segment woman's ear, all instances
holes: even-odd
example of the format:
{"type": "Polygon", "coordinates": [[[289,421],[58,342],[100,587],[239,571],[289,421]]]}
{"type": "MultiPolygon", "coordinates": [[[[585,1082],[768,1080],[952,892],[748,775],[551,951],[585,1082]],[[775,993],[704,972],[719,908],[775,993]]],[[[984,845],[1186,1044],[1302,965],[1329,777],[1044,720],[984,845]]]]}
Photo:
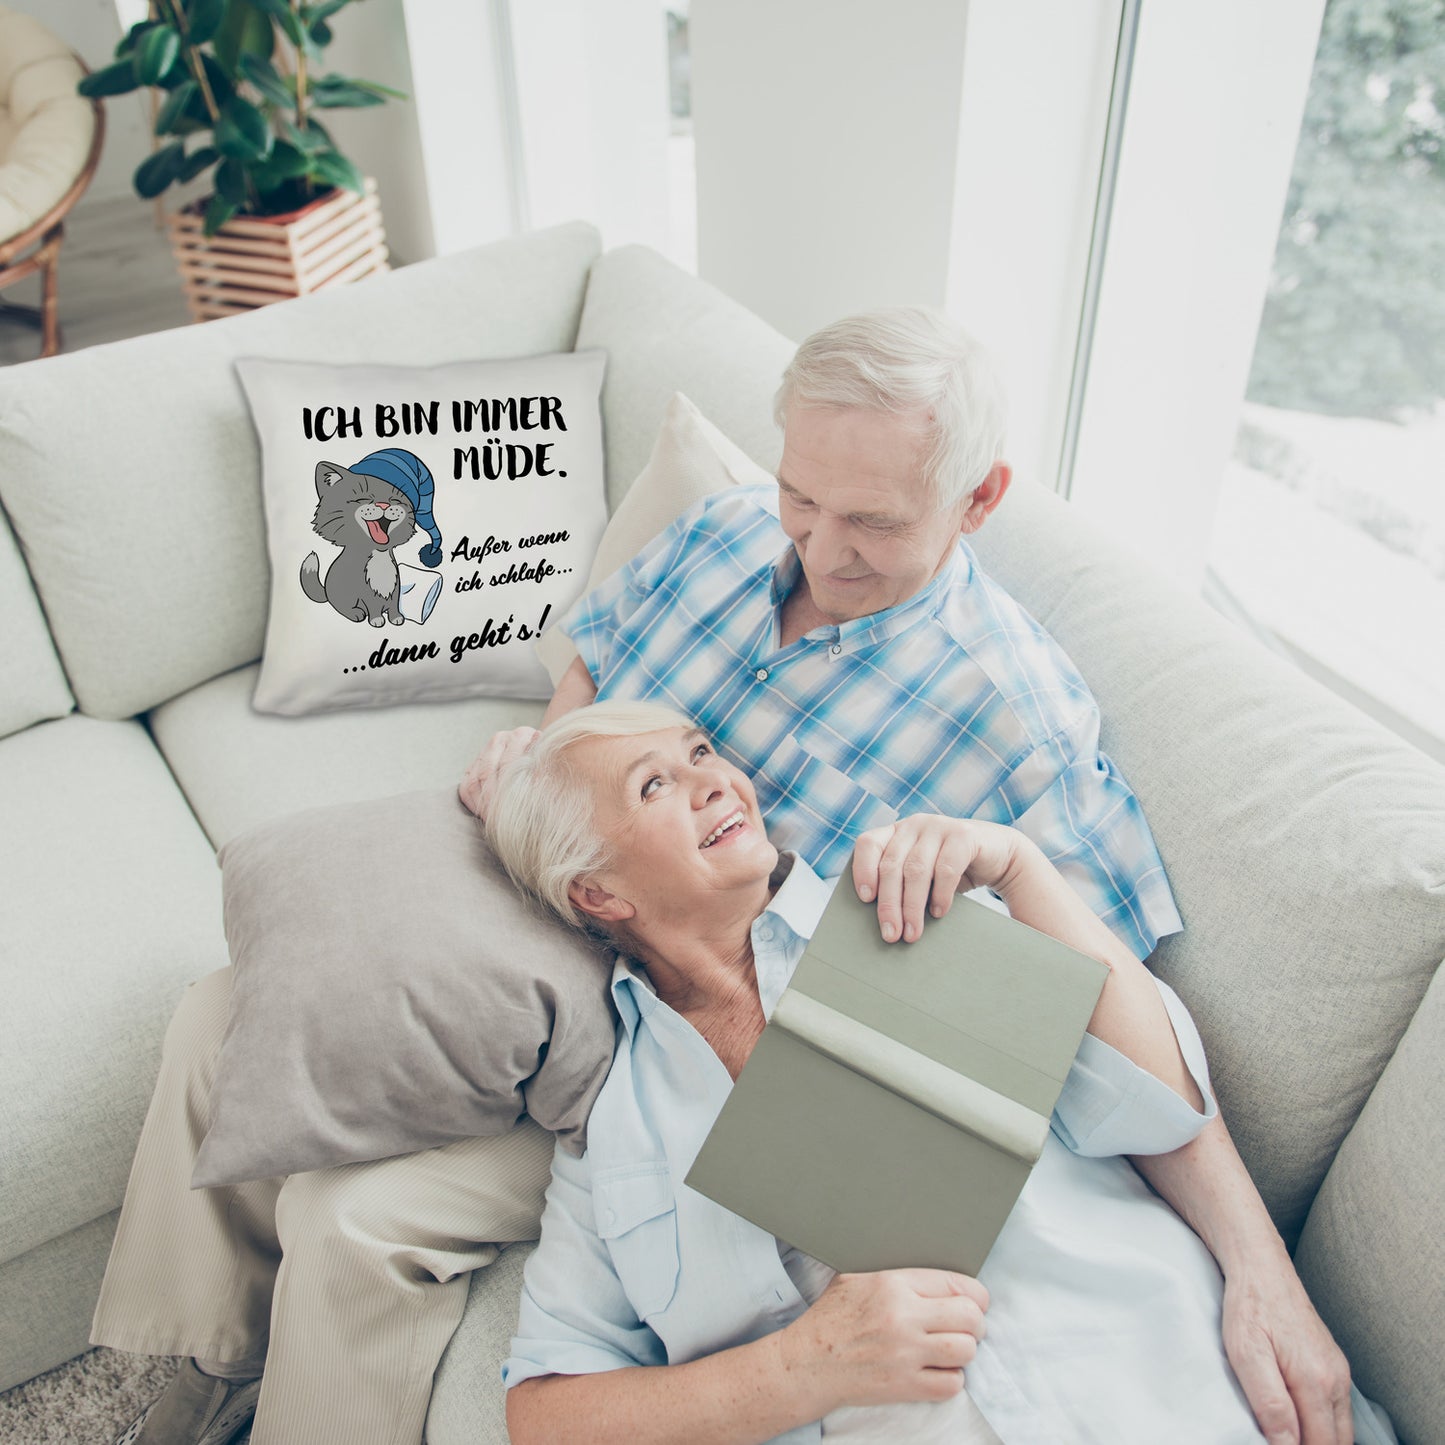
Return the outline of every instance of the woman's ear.
{"type": "Polygon", "coordinates": [[[575,880],[568,888],[569,899],[579,911],[602,922],[619,922],[632,918],[635,913],[634,907],[624,899],[610,892],[595,881],[575,880]]]}

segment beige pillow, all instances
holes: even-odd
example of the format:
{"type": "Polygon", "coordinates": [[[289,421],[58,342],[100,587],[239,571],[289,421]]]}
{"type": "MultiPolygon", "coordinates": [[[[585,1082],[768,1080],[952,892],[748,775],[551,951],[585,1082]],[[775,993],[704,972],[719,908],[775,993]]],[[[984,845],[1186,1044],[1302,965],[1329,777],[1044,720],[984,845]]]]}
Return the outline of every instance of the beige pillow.
{"type": "MultiPolygon", "coordinates": [[[[715,427],[685,395],[676,392],[670,402],[648,462],[622,500],[603,534],[583,595],[627,563],[678,516],[699,501],[731,486],[775,482],[774,478],[715,427]]],[[[555,686],[579,653],[561,629],[552,628],[534,645],[555,686]]]]}
{"type": "Polygon", "coordinates": [[[235,972],[230,1016],[210,1100],[210,1123],[193,1176],[193,1187],[221,1185],[370,1160],[505,1131],[525,1112],[580,1152],[589,1110],[610,1066],[616,1025],[610,1002],[611,956],[576,931],[524,905],[485,841],[478,824],[449,789],[302,812],[252,829],[221,848],[225,926],[235,972]]]}

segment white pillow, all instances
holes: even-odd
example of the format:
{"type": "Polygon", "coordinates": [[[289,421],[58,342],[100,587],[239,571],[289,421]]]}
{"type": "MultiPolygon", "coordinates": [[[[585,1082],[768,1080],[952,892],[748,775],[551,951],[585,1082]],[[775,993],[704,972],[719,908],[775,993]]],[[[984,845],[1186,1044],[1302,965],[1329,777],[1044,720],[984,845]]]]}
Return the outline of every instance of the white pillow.
{"type": "Polygon", "coordinates": [[[261,445],[271,592],[264,656],[252,704],[258,711],[293,715],[328,709],[479,697],[546,698],[552,689],[531,645],[578,597],[607,521],[599,398],[606,354],[585,352],[418,368],[237,360],[261,445]]]}
{"type": "MultiPolygon", "coordinates": [[[[731,486],[775,482],[775,478],[733,443],[682,393],[673,394],[648,462],[624,497],[604,533],[583,591],[588,591],[620,569],[682,513],[706,497],[731,486]]],[[[551,628],[537,643],[535,649],[555,684],[579,654],[564,632],[551,628]]]]}

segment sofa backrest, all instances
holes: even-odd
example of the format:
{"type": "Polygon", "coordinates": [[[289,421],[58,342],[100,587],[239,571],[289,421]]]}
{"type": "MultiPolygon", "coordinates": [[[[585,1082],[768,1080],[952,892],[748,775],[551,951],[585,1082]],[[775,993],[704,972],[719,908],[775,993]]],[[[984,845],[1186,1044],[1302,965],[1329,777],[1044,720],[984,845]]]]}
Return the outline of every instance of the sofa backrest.
{"type": "Polygon", "coordinates": [[[1073,658],[1095,693],[1103,717],[1102,746],[1119,764],[1144,805],[1185,923],[1184,932],[1162,942],[1151,965],[1187,999],[1204,1036],[1223,1113],[1281,1231],[1292,1244],[1337,1150],[1368,1098],[1445,954],[1445,896],[1440,873],[1445,828],[1445,770],[1288,665],[1122,549],[1050,492],[1019,485],[976,538],[981,564],[1027,606],[1073,658]]]}
{"type": "Polygon", "coordinates": [[[0,499],[13,522],[80,709],[97,717],[125,718],[259,656],[266,617],[269,574],[263,534],[258,443],[230,361],[239,355],[350,363],[428,364],[569,350],[574,342],[589,265],[600,247],[592,227],[576,224],[460,254],[237,318],[96,348],[9,369],[0,396],[0,499]]]}
{"type": "Polygon", "coordinates": [[[6,517],[0,512],[0,615],[6,619],[4,651],[0,659],[0,738],[36,723],[65,715],[75,706],[24,561],[6,517]]]}

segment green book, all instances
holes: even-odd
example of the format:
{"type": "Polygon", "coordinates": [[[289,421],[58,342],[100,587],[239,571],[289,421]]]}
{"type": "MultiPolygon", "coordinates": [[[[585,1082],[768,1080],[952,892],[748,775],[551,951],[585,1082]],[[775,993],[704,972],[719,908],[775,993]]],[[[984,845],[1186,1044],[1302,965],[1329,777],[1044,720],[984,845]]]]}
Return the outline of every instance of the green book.
{"type": "Polygon", "coordinates": [[[1051,1115],[1109,971],[1105,965],[976,901],[960,897],[944,919],[928,921],[918,942],[887,945],[880,937],[875,906],[862,903],[846,875],[833,894],[820,925],[688,1175],[686,1184],[837,1270],[854,1272],[920,1265],[977,1274],[1044,1145],[1051,1115]]]}

